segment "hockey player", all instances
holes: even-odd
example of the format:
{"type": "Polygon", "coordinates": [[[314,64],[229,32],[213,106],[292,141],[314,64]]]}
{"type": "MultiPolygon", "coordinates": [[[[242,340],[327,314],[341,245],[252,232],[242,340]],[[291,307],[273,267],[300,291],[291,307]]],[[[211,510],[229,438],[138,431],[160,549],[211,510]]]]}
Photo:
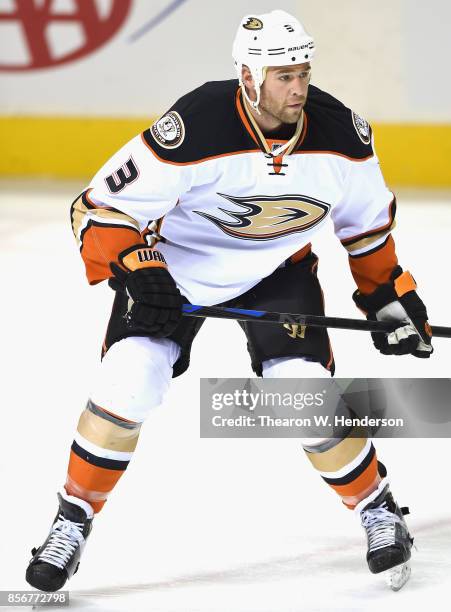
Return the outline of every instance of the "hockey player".
{"type": "MultiPolygon", "coordinates": [[[[392,233],[397,202],[383,181],[369,124],[329,94],[309,84],[315,43],[296,19],[281,10],[258,16],[246,16],[239,25],[232,51],[239,80],[209,82],[181,98],[162,118],[126,145],[111,158],[72,205],[72,224],[91,285],[108,279],[116,294],[103,348],[103,359],[89,400],[80,418],[71,450],[66,485],[58,495],[59,509],[46,541],[34,552],[25,576],[31,585],[46,592],[60,589],[76,570],[95,515],[99,512],[133,456],[142,423],[153,407],[159,405],[172,377],[181,375],[188,367],[191,343],[204,320],[181,316],[182,302],[206,305],[223,304],[244,308],[324,314],[322,294],[317,277],[318,259],[311,249],[311,239],[330,215],[338,238],[349,253],[349,265],[356,283],[355,302],[371,319],[397,321],[399,327],[391,334],[374,334],[374,346],[384,354],[430,357],[432,350],[426,312],[411,275],[398,265],[392,233]]],[[[310,461],[345,504],[359,514],[368,538],[367,562],[372,573],[403,565],[409,559],[412,542],[402,512],[391,495],[384,466],[378,462],[372,441],[349,432],[339,439],[307,441],[303,445],[310,461]]],[[[254,373],[266,377],[316,377],[333,375],[334,361],[326,330],[311,327],[299,335],[279,324],[261,326],[253,322],[240,324],[246,334],[254,373]]]]}

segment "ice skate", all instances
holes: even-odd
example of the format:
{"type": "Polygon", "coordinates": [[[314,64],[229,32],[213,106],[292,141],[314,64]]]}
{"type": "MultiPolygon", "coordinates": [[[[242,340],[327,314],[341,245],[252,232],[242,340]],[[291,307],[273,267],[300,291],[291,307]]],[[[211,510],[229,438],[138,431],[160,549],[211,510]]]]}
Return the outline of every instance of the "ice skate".
{"type": "Polygon", "coordinates": [[[26,571],[26,580],[32,586],[42,591],[54,592],[62,588],[68,579],[77,571],[84,546],[91,530],[94,513],[90,505],[85,501],[69,495],[64,492],[58,493],[59,508],[48,537],[38,549],[34,548],[32,552],[33,556],[26,571]]]}
{"type": "Polygon", "coordinates": [[[410,566],[409,562],[413,541],[403,516],[408,513],[408,508],[400,508],[394,500],[389,488],[388,480],[384,478],[379,485],[378,489],[369,496],[360,502],[356,508],[356,512],[360,513],[362,525],[366,531],[368,544],[367,560],[369,568],[372,573],[386,572],[387,583],[394,590],[399,590],[407,581],[410,575],[410,566]]]}

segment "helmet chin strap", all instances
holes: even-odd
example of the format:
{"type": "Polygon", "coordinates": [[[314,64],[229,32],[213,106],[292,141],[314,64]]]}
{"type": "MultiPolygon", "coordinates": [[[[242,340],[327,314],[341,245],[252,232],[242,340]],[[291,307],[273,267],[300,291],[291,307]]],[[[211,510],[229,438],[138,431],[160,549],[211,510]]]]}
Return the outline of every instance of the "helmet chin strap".
{"type": "Polygon", "coordinates": [[[256,100],[254,101],[249,98],[246,88],[244,84],[241,84],[243,95],[244,96],[246,100],[255,111],[257,114],[261,115],[261,112],[259,108],[260,98],[260,87],[258,86],[255,87],[256,93],[256,100]]]}
{"type": "MultiPolygon", "coordinates": [[[[245,86],[242,80],[242,76],[240,75],[239,81],[242,89],[243,95],[249,104],[255,111],[257,114],[262,115],[259,107],[261,95],[261,87],[266,77],[267,71],[267,67],[249,69],[251,74],[253,78],[256,95],[256,100],[251,100],[248,94],[245,86]]],[[[243,66],[241,66],[241,73],[243,66]]]]}

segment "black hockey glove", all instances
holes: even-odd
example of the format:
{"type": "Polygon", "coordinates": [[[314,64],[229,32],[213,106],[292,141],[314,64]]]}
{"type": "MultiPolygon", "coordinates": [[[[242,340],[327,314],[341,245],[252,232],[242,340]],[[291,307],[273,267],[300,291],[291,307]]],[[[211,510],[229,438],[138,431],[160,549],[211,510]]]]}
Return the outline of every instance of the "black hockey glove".
{"type": "Polygon", "coordinates": [[[109,279],[109,286],[118,291],[125,291],[129,297],[128,310],[126,315],[127,325],[134,330],[140,330],[154,337],[161,338],[169,336],[176,328],[182,316],[182,296],[167,268],[166,261],[160,252],[144,245],[136,245],[125,250],[119,254],[119,261],[123,268],[114,262],[109,265],[115,277],[109,279]]]}
{"type": "Polygon", "coordinates": [[[357,289],[352,296],[356,304],[366,315],[367,319],[390,322],[399,322],[399,327],[389,334],[379,333],[372,333],[374,345],[384,355],[396,355],[411,354],[417,357],[424,358],[429,358],[433,351],[431,343],[431,330],[428,322],[426,307],[416,292],[416,284],[410,272],[403,272],[401,267],[397,266],[392,273],[390,282],[379,286],[374,292],[368,295],[361,294],[357,289]]]}

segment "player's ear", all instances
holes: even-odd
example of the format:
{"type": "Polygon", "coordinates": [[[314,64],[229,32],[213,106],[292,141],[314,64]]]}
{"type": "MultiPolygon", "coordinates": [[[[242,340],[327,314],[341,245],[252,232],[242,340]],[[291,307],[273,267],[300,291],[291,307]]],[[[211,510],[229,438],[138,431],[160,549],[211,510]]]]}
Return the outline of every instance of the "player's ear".
{"type": "Polygon", "coordinates": [[[242,81],[245,86],[250,89],[254,89],[254,80],[251,72],[249,68],[245,65],[243,65],[242,70],[242,81]]]}

